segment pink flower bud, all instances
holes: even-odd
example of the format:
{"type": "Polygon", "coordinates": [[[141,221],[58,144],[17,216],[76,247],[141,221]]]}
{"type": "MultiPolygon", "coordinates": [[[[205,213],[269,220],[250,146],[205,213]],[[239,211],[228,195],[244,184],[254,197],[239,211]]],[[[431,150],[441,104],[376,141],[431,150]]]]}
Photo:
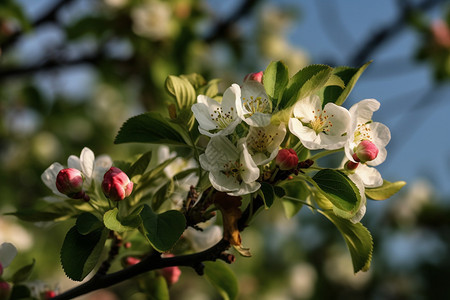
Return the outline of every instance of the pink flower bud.
{"type": "Polygon", "coordinates": [[[10,285],[5,281],[0,281],[0,299],[9,299],[10,289],[11,291],[10,285]]]}
{"type": "Polygon", "coordinates": [[[71,198],[78,199],[82,198],[84,194],[82,191],[83,181],[84,181],[82,173],[78,170],[73,168],[67,168],[61,170],[58,174],[56,180],[56,186],[59,192],[66,195],[71,198]]]}
{"type": "Polygon", "coordinates": [[[445,48],[450,48],[450,29],[446,22],[442,20],[437,20],[432,23],[431,30],[434,40],[437,44],[445,48]]]}
{"type": "Polygon", "coordinates": [[[292,149],[285,149],[287,148],[279,150],[278,154],[276,158],[276,163],[282,171],[283,170],[290,170],[294,168],[298,165],[298,157],[296,152],[292,149]]]}
{"type": "MultiPolygon", "coordinates": [[[[161,275],[166,279],[167,283],[169,286],[174,284],[178,281],[181,274],[181,270],[177,266],[174,266],[170,267],[162,268],[160,271],[161,275]]],[[[165,253],[167,254],[163,254],[163,257],[174,257],[174,255],[169,253],[165,253]]]]}
{"type": "Polygon", "coordinates": [[[372,142],[368,140],[363,140],[355,147],[354,152],[353,159],[354,157],[355,161],[365,163],[365,162],[374,160],[377,156],[379,151],[375,144],[372,142]]]}
{"type": "Polygon", "coordinates": [[[120,201],[127,197],[131,194],[133,187],[133,183],[129,179],[127,175],[120,169],[115,167],[111,167],[104,175],[104,178],[102,184],[102,189],[106,197],[107,197],[114,201],[120,201]]]}
{"type": "Polygon", "coordinates": [[[246,82],[250,80],[256,81],[262,83],[263,79],[263,71],[262,71],[255,73],[251,73],[245,76],[244,78],[244,82],[246,82]]]}
{"type": "Polygon", "coordinates": [[[127,256],[125,260],[125,264],[128,266],[134,265],[140,262],[141,260],[138,258],[130,256],[127,256]]]}

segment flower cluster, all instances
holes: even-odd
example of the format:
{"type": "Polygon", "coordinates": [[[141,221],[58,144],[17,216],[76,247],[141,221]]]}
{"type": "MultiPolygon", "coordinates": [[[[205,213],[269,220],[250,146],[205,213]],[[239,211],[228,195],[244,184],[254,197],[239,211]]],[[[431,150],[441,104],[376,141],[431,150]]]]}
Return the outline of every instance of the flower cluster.
{"type": "Polygon", "coordinates": [[[192,105],[192,111],[199,124],[199,132],[211,138],[204,153],[200,157],[201,168],[209,172],[210,182],[215,189],[236,196],[253,193],[259,190],[262,182],[267,179],[267,173],[273,175],[276,168],[283,171],[297,169],[299,161],[295,149],[281,148],[282,144],[287,145],[292,138],[290,134],[298,138],[300,147],[296,147],[297,151],[303,147],[309,150],[344,150],[345,157],[342,167],[357,187],[362,198],[358,213],[351,220],[357,223],[365,213],[365,187],[374,188],[383,185],[382,177],[374,167],[382,163],[386,158],[386,146],[390,139],[390,130],[383,124],[372,121],[372,115],[381,105],[376,99],[365,99],[347,109],[334,103],[323,104],[319,96],[313,94],[296,101],[287,124],[273,119],[275,111],[262,83],[262,72],[249,74],[245,77],[243,85],[233,84],[224,92],[221,102],[203,95],[199,95],[196,103],[192,105]]]}

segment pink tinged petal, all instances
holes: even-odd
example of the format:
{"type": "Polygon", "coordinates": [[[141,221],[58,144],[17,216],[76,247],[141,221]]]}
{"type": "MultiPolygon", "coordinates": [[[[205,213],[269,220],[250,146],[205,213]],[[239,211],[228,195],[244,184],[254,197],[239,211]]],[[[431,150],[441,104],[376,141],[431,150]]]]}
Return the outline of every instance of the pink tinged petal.
{"type": "Polygon", "coordinates": [[[41,176],[41,179],[47,187],[51,189],[53,193],[58,194],[56,195],[65,196],[59,192],[56,186],[56,179],[59,172],[64,168],[61,164],[57,163],[54,163],[46,169],[41,176]]]}
{"type": "Polygon", "coordinates": [[[381,186],[383,184],[383,180],[381,175],[376,168],[375,168],[360,164],[358,168],[356,169],[356,173],[362,180],[365,187],[373,188],[381,186]]]}
{"type": "Polygon", "coordinates": [[[322,104],[319,97],[316,95],[312,95],[308,97],[300,100],[294,105],[294,107],[293,112],[295,117],[299,119],[304,123],[308,123],[313,120],[316,114],[321,108],[322,104]]]}
{"type": "Polygon", "coordinates": [[[16,248],[13,244],[6,242],[5,242],[0,245],[0,264],[5,268],[9,266],[18,253],[16,248]]]}
{"type": "Polygon", "coordinates": [[[92,150],[86,147],[84,147],[81,152],[80,157],[81,169],[86,176],[88,180],[91,178],[93,173],[94,167],[95,156],[92,150]]]}

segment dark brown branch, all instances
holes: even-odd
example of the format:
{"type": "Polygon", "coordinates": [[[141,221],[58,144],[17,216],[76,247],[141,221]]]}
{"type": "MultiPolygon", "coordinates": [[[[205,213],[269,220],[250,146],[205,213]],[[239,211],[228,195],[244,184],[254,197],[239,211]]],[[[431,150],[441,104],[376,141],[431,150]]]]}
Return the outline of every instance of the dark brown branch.
{"type": "Polygon", "coordinates": [[[71,299],[91,292],[102,288],[106,288],[149,271],[174,266],[186,266],[194,268],[198,272],[202,272],[202,262],[209,261],[213,261],[226,258],[221,254],[230,247],[229,243],[222,239],[220,242],[205,251],[194,254],[163,258],[156,252],[152,255],[145,258],[139,263],[116,272],[104,275],[98,273],[88,281],[51,299],[56,300],[71,299]]]}

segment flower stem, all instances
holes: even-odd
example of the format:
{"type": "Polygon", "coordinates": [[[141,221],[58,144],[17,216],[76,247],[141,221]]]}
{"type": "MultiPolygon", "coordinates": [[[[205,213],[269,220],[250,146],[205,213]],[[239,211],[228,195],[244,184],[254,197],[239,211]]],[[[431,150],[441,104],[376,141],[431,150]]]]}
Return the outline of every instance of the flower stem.
{"type": "Polygon", "coordinates": [[[325,156],[342,151],[344,149],[342,148],[338,148],[340,149],[330,150],[326,150],[318,153],[310,157],[309,159],[314,160],[314,161],[325,156]]]}

